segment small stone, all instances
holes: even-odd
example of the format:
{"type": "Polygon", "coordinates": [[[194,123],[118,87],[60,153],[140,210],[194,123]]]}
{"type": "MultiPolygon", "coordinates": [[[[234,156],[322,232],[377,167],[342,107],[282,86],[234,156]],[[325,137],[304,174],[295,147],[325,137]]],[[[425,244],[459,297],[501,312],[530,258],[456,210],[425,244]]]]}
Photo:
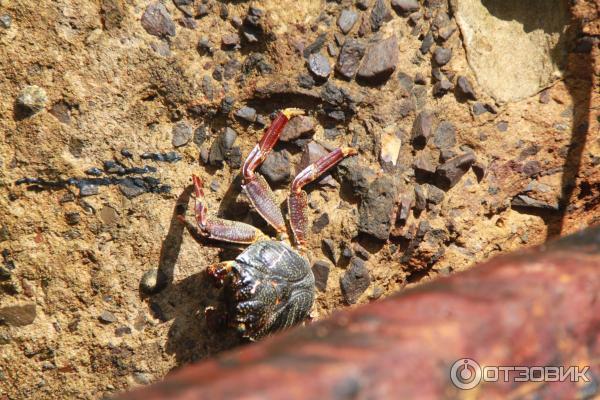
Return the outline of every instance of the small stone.
{"type": "Polygon", "coordinates": [[[250,107],[243,107],[241,108],[235,112],[235,116],[241,119],[252,123],[256,121],[256,116],[257,114],[255,109],[250,107]]]}
{"type": "Polygon", "coordinates": [[[236,33],[229,33],[224,35],[223,34],[221,41],[222,45],[227,48],[232,48],[239,45],[240,43],[240,38],[238,34],[236,33]]]}
{"type": "Polygon", "coordinates": [[[68,125],[71,121],[70,110],[68,104],[62,101],[58,101],[60,102],[55,103],[50,110],[50,114],[56,117],[60,122],[68,125]]]}
{"type": "Polygon", "coordinates": [[[542,104],[548,104],[550,101],[550,91],[551,90],[547,89],[541,92],[539,96],[539,102],[542,104]]]}
{"type": "Polygon", "coordinates": [[[153,377],[151,374],[143,372],[136,372],[133,374],[133,378],[135,382],[141,385],[148,385],[153,381],[153,377]]]}
{"type": "Polygon", "coordinates": [[[456,30],[456,26],[449,24],[439,29],[438,30],[438,37],[443,41],[447,41],[452,35],[456,30]]]}
{"type": "Polygon", "coordinates": [[[397,76],[399,82],[401,87],[403,90],[402,96],[404,97],[408,97],[411,93],[414,86],[414,82],[412,78],[407,74],[402,72],[399,72],[397,76]]]}
{"type": "Polygon", "coordinates": [[[548,210],[557,211],[560,209],[560,205],[557,201],[552,203],[547,201],[542,200],[533,198],[523,194],[521,194],[514,197],[511,202],[511,207],[520,207],[537,209],[542,210],[548,210]]]}
{"type": "Polygon", "coordinates": [[[336,48],[335,44],[331,43],[330,42],[327,46],[327,50],[329,55],[332,57],[337,57],[339,53],[338,49],[336,48]]]}
{"type": "Polygon", "coordinates": [[[343,181],[351,186],[355,195],[361,197],[366,195],[376,175],[375,171],[368,167],[359,163],[355,157],[350,157],[339,163],[337,167],[337,172],[343,181]]]}
{"type": "Polygon", "coordinates": [[[107,160],[103,162],[103,167],[105,171],[106,172],[110,174],[117,174],[121,175],[125,174],[125,169],[120,163],[113,160],[107,160]]]}
{"type": "Polygon", "coordinates": [[[339,256],[337,246],[336,248],[335,242],[331,239],[322,239],[322,247],[325,255],[335,264],[337,263],[337,260],[339,256]]]}
{"type": "Polygon", "coordinates": [[[313,77],[309,74],[302,74],[298,76],[298,84],[301,88],[310,89],[314,87],[315,83],[315,81],[313,77]]]}
{"type": "Polygon", "coordinates": [[[451,90],[452,90],[453,86],[451,82],[446,78],[444,77],[443,79],[436,83],[435,84],[433,88],[433,92],[434,96],[438,97],[442,97],[443,96],[451,90]]]}
{"type": "Polygon", "coordinates": [[[98,318],[102,323],[106,324],[110,324],[116,322],[117,319],[115,315],[112,313],[108,311],[103,311],[98,318]]]}
{"type": "Polygon", "coordinates": [[[67,224],[72,225],[76,225],[80,222],[81,218],[79,213],[77,212],[70,212],[65,214],[65,218],[67,222],[67,224]]]}
{"type": "Polygon", "coordinates": [[[371,292],[368,296],[369,300],[373,301],[378,299],[383,295],[384,291],[382,288],[377,286],[378,287],[374,287],[371,292]]]}
{"type": "Polygon", "coordinates": [[[145,185],[143,185],[143,181],[137,179],[127,178],[122,180],[119,184],[119,189],[126,197],[130,199],[138,196],[142,194],[147,192],[145,185]]]}
{"type": "Polygon", "coordinates": [[[415,191],[415,202],[414,206],[416,211],[420,212],[424,210],[425,210],[426,206],[427,197],[424,188],[424,186],[420,185],[415,185],[414,189],[415,191]]]}
{"type": "Polygon", "coordinates": [[[191,140],[193,133],[192,128],[185,122],[181,121],[174,125],[172,132],[172,145],[175,147],[180,147],[185,145],[191,140]]]}
{"type": "Polygon", "coordinates": [[[417,0],[392,0],[391,3],[392,7],[401,15],[405,15],[419,10],[419,4],[417,0]]]}
{"type": "Polygon", "coordinates": [[[291,155],[285,150],[281,151],[272,151],[260,167],[259,171],[271,184],[276,185],[282,184],[290,181],[291,177],[291,167],[290,163],[291,155]]]}
{"type": "Polygon", "coordinates": [[[210,150],[209,159],[209,164],[215,166],[222,166],[224,161],[229,159],[232,153],[233,149],[233,144],[237,138],[237,134],[234,130],[227,126],[220,135],[214,140],[210,150]]]}
{"type": "Polygon", "coordinates": [[[203,17],[209,14],[209,9],[208,5],[203,3],[199,3],[197,6],[196,11],[196,16],[199,17],[203,17]]]}
{"type": "Polygon", "coordinates": [[[426,144],[429,137],[431,136],[435,119],[435,115],[430,110],[424,110],[419,113],[416,118],[413,124],[411,136],[411,142],[415,148],[423,148],[426,144]]]}
{"type": "Polygon", "coordinates": [[[356,12],[350,9],[344,9],[340,14],[337,21],[337,25],[344,34],[346,34],[352,29],[356,22],[358,18],[358,16],[356,12]]]}
{"type": "Polygon", "coordinates": [[[331,72],[331,67],[328,60],[325,56],[320,53],[314,53],[309,55],[308,61],[308,65],[310,72],[318,78],[322,80],[326,80],[329,76],[331,72]]]}
{"type": "Polygon", "coordinates": [[[104,173],[99,168],[95,167],[91,167],[83,172],[87,175],[94,176],[100,176],[104,173]]]}
{"type": "Polygon", "coordinates": [[[97,185],[91,184],[83,184],[79,186],[79,196],[82,197],[96,195],[99,193],[99,189],[97,185]]]}
{"type": "Polygon", "coordinates": [[[165,6],[160,2],[156,2],[149,5],[146,9],[141,18],[141,22],[142,26],[149,34],[160,37],[175,36],[176,32],[176,27],[171,18],[171,16],[165,6]]]}
{"type": "Polygon", "coordinates": [[[35,85],[30,85],[24,87],[19,94],[17,98],[17,105],[20,107],[30,115],[36,114],[37,113],[44,109],[48,99],[45,90],[35,85]]]}
{"type": "Polygon", "coordinates": [[[313,221],[312,230],[313,233],[316,234],[320,233],[329,223],[330,222],[328,213],[323,213],[317,218],[313,221]]]}
{"type": "Polygon", "coordinates": [[[4,324],[10,326],[16,327],[29,325],[33,323],[37,315],[36,310],[36,303],[29,303],[27,304],[23,304],[1,307],[0,308],[0,325],[4,324]]]}
{"type": "Polygon", "coordinates": [[[413,165],[416,174],[419,174],[427,177],[435,173],[436,169],[433,159],[429,152],[422,151],[415,157],[413,165]]]}
{"type": "Polygon", "coordinates": [[[199,148],[200,148],[208,136],[207,133],[206,126],[202,125],[200,126],[194,130],[193,139],[192,139],[194,144],[199,148]]]}
{"type": "Polygon", "coordinates": [[[140,290],[144,293],[148,295],[154,294],[159,292],[166,287],[167,283],[167,278],[165,274],[160,269],[156,268],[152,268],[144,273],[140,281],[140,290]]]}
{"type": "Polygon", "coordinates": [[[508,128],[508,122],[504,121],[500,121],[496,126],[497,130],[501,132],[506,132],[508,128]]]}
{"type": "Polygon", "coordinates": [[[368,9],[370,7],[371,1],[372,0],[357,0],[355,4],[356,4],[356,7],[363,11],[368,9]]]}
{"type": "Polygon", "coordinates": [[[358,231],[367,234],[381,240],[388,240],[392,223],[391,219],[394,207],[395,207],[398,190],[396,182],[389,176],[384,176],[377,177],[370,185],[367,193],[363,197],[359,207],[359,220],[358,231]]]}
{"type": "Polygon", "coordinates": [[[377,83],[387,80],[391,74],[395,71],[398,60],[399,52],[397,35],[393,35],[385,39],[372,44],[367,50],[359,69],[357,75],[360,78],[370,82],[377,83]]]}
{"type": "Polygon", "coordinates": [[[472,111],[475,116],[481,115],[482,114],[488,112],[488,111],[484,104],[479,102],[477,102],[473,104],[472,111]]]}
{"type": "Polygon", "coordinates": [[[422,42],[419,51],[420,49],[421,54],[425,55],[429,52],[434,42],[433,34],[430,32],[428,33],[427,33],[422,42]]]}
{"type": "Polygon", "coordinates": [[[426,85],[427,81],[425,75],[420,72],[416,72],[414,80],[415,84],[420,85],[426,85]]]}
{"type": "Polygon", "coordinates": [[[224,20],[226,20],[227,19],[229,15],[229,11],[226,3],[220,3],[219,8],[219,16],[224,20]]]}
{"type": "Polygon", "coordinates": [[[453,124],[447,121],[442,121],[435,130],[434,141],[435,146],[439,149],[442,150],[448,149],[456,145],[456,134],[455,129],[453,124]]]}
{"type": "Polygon", "coordinates": [[[436,171],[436,185],[442,189],[447,190],[454,186],[469,169],[476,160],[474,153],[466,153],[445,162],[439,166],[436,171]]]}
{"type": "Polygon", "coordinates": [[[131,334],[132,332],[131,328],[127,326],[120,326],[115,329],[115,336],[120,337],[131,334]]]}
{"type": "Polygon", "coordinates": [[[325,260],[318,260],[313,264],[312,269],[315,280],[315,285],[318,290],[322,292],[325,292],[327,285],[330,269],[330,263],[325,260]]]}
{"type": "Polygon", "coordinates": [[[185,28],[190,29],[192,30],[197,28],[197,22],[192,18],[188,17],[184,17],[179,20],[180,25],[185,28]]]}
{"type": "Polygon", "coordinates": [[[360,63],[365,53],[366,47],[362,42],[354,39],[347,39],[341,49],[335,68],[337,72],[347,79],[352,79],[359,69],[360,63]]]}
{"type": "Polygon", "coordinates": [[[364,260],[368,260],[370,257],[370,253],[362,246],[358,243],[352,243],[352,248],[355,254],[364,260]]]}
{"type": "Polygon", "coordinates": [[[0,27],[5,28],[3,29],[8,29],[11,27],[12,23],[12,17],[8,14],[2,14],[4,15],[0,15],[0,27]]]}
{"type": "Polygon", "coordinates": [[[424,184],[427,188],[427,202],[431,204],[437,205],[441,203],[443,200],[445,195],[444,191],[443,191],[437,187],[429,184],[424,184]]]}
{"type": "Polygon", "coordinates": [[[232,110],[236,99],[231,96],[225,96],[222,100],[220,106],[221,110],[221,114],[226,115],[228,115],[232,110]]]}
{"type": "Polygon", "coordinates": [[[308,58],[311,54],[319,52],[324,45],[327,39],[327,35],[328,34],[324,33],[318,36],[313,43],[312,43],[307,46],[306,47],[303,52],[303,57],[308,58]]]}
{"type": "Polygon", "coordinates": [[[301,115],[292,118],[284,128],[280,135],[280,141],[291,141],[310,134],[314,133],[316,124],[316,121],[312,117],[301,115]]]}
{"type": "Polygon", "coordinates": [[[457,87],[460,93],[467,98],[471,100],[476,100],[476,96],[470,81],[469,81],[467,77],[463,76],[459,76],[457,80],[457,87]]]}
{"type": "Polygon", "coordinates": [[[392,18],[391,12],[386,3],[386,0],[376,0],[375,4],[371,12],[370,17],[370,23],[372,31],[375,32],[379,30],[384,23],[390,21],[392,18]]]}
{"type": "Polygon", "coordinates": [[[371,278],[368,270],[365,265],[365,261],[356,257],[352,259],[349,267],[341,278],[340,283],[345,301],[349,304],[354,304],[360,296],[369,286],[371,282],[371,278]]]}

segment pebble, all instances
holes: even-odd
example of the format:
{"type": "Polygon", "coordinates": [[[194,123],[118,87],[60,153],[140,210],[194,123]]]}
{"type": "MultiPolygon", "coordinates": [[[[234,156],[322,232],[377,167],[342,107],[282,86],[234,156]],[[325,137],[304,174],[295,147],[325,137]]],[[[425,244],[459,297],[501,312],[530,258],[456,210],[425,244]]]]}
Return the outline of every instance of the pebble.
{"type": "Polygon", "coordinates": [[[447,78],[443,77],[439,82],[436,82],[433,88],[433,92],[434,96],[438,97],[442,97],[443,96],[453,88],[452,84],[447,78]]]}
{"type": "Polygon", "coordinates": [[[443,200],[445,195],[444,191],[433,185],[427,184],[425,184],[425,185],[427,189],[427,201],[428,203],[437,205],[440,204],[443,200]]]}
{"type": "Polygon", "coordinates": [[[197,23],[195,20],[195,19],[188,17],[184,17],[179,20],[180,25],[185,28],[193,30],[197,28],[197,23]]]}
{"type": "Polygon", "coordinates": [[[363,11],[368,9],[370,7],[371,1],[372,0],[357,0],[355,4],[358,9],[363,10],[363,11]]]}
{"type": "Polygon", "coordinates": [[[315,83],[315,81],[313,77],[309,74],[302,74],[298,76],[298,85],[302,88],[306,89],[310,89],[314,87],[315,83]]]}
{"type": "Polygon", "coordinates": [[[115,329],[115,336],[120,337],[131,334],[132,332],[131,328],[123,325],[124,326],[120,326],[115,329]]]}
{"type": "Polygon", "coordinates": [[[433,54],[434,60],[438,66],[442,66],[447,64],[450,60],[452,55],[452,50],[448,48],[438,47],[437,47],[434,52],[433,54]]]}
{"type": "Polygon", "coordinates": [[[488,112],[488,110],[483,103],[477,102],[473,104],[472,110],[473,114],[477,116],[482,114],[488,112]]]}
{"type": "Polygon", "coordinates": [[[397,76],[399,82],[401,87],[403,90],[402,96],[405,97],[411,96],[410,95],[414,86],[414,82],[412,78],[407,74],[403,72],[399,72],[397,76]]]}
{"type": "Polygon", "coordinates": [[[175,147],[180,147],[185,145],[191,140],[193,133],[191,126],[185,122],[181,121],[174,125],[172,132],[172,145],[175,147]]]}
{"type": "Polygon", "coordinates": [[[471,100],[476,100],[476,96],[472,86],[471,83],[467,77],[463,76],[459,76],[457,79],[457,87],[460,93],[467,98],[471,100]]]}
{"type": "Polygon", "coordinates": [[[99,189],[97,185],[91,184],[83,184],[79,186],[79,196],[82,197],[96,195],[99,193],[99,189]]]}
{"type": "Polygon", "coordinates": [[[432,157],[430,153],[426,151],[422,151],[414,157],[413,167],[416,174],[423,176],[425,179],[436,172],[436,166],[432,157]]]}
{"type": "Polygon", "coordinates": [[[332,43],[328,43],[327,48],[328,54],[332,57],[337,57],[339,53],[339,52],[336,46],[332,43]]]}
{"type": "Polygon", "coordinates": [[[391,3],[392,6],[399,14],[404,15],[414,12],[419,10],[419,4],[417,0],[392,0],[391,3]]]}
{"type": "Polygon", "coordinates": [[[316,121],[312,117],[301,115],[292,118],[284,128],[280,135],[280,141],[291,141],[310,134],[314,133],[316,125],[316,121]]]}
{"type": "Polygon", "coordinates": [[[506,132],[508,128],[508,122],[504,121],[500,121],[496,126],[497,130],[501,132],[506,132]]]}
{"type": "Polygon", "coordinates": [[[257,114],[255,109],[254,108],[245,106],[241,108],[235,112],[235,116],[241,119],[251,123],[255,122],[257,114]]]}
{"type": "Polygon", "coordinates": [[[77,212],[69,212],[65,214],[65,217],[67,224],[72,225],[76,225],[80,222],[81,218],[79,213],[77,212]]]}
{"type": "Polygon", "coordinates": [[[350,9],[344,9],[340,14],[337,21],[337,25],[344,34],[346,34],[352,29],[356,22],[358,18],[358,16],[356,12],[350,9]]]}
{"type": "Polygon", "coordinates": [[[337,248],[334,241],[331,239],[326,238],[322,240],[322,247],[325,255],[335,264],[337,263],[337,260],[339,256],[337,248]]]}
{"type": "Polygon", "coordinates": [[[335,68],[338,73],[347,79],[352,79],[358,71],[361,61],[365,53],[366,47],[361,41],[354,39],[347,39],[341,49],[335,68]]]}
{"type": "Polygon", "coordinates": [[[313,264],[312,269],[315,280],[315,285],[318,290],[322,292],[325,292],[327,285],[329,275],[330,271],[330,263],[325,260],[318,260],[313,264]]]}
{"type": "Polygon", "coordinates": [[[167,277],[160,269],[156,268],[152,268],[144,272],[140,281],[140,290],[144,293],[148,295],[154,294],[159,292],[166,287],[167,283],[167,277]]]}
{"type": "Polygon", "coordinates": [[[176,162],[182,159],[182,156],[178,153],[173,151],[173,152],[162,153],[158,153],[146,152],[139,156],[142,159],[149,159],[154,161],[163,162],[167,162],[171,163],[176,162]]]}
{"type": "Polygon", "coordinates": [[[281,151],[272,151],[267,157],[259,169],[259,172],[273,185],[279,185],[291,181],[291,163],[290,165],[291,156],[287,150],[283,150],[281,151]]]}
{"type": "Polygon", "coordinates": [[[233,48],[239,45],[240,43],[240,38],[238,34],[236,33],[229,33],[222,36],[221,41],[222,45],[227,48],[233,48]]]}
{"type": "Polygon", "coordinates": [[[365,261],[359,258],[353,257],[349,267],[341,278],[340,283],[343,296],[347,304],[354,304],[360,296],[369,286],[371,282],[371,278],[368,270],[365,265],[365,261]]]}
{"type": "Polygon", "coordinates": [[[439,149],[442,150],[448,149],[456,145],[456,135],[455,128],[453,124],[447,121],[442,121],[435,130],[434,141],[435,146],[439,149]]]}
{"type": "Polygon", "coordinates": [[[539,102],[542,104],[548,104],[550,101],[550,90],[548,89],[546,89],[539,93],[539,102]]]}
{"type": "Polygon", "coordinates": [[[371,185],[377,174],[370,168],[358,162],[357,157],[350,157],[339,163],[336,170],[341,179],[352,187],[355,196],[365,196],[369,190],[371,185]]]}
{"type": "Polygon", "coordinates": [[[231,127],[226,127],[218,137],[214,140],[210,150],[209,161],[210,165],[217,166],[222,166],[224,161],[228,159],[231,152],[233,148],[234,143],[237,138],[237,134],[231,127]]]}
{"type": "Polygon", "coordinates": [[[330,221],[329,216],[327,213],[323,213],[317,218],[313,221],[312,227],[312,231],[315,235],[319,233],[328,225],[330,221]]]}
{"type": "Polygon", "coordinates": [[[439,29],[438,30],[438,37],[443,41],[447,41],[452,35],[456,30],[456,26],[449,24],[439,29]]]}
{"type": "Polygon", "coordinates": [[[473,153],[467,153],[451,159],[438,166],[436,173],[436,185],[442,189],[447,190],[456,185],[462,176],[468,171],[472,164],[477,160],[473,153]]]}
{"type": "Polygon", "coordinates": [[[414,121],[411,134],[411,142],[415,148],[423,148],[426,144],[429,137],[431,136],[435,119],[435,116],[433,112],[428,110],[424,110],[419,113],[414,121]]]}
{"type": "Polygon", "coordinates": [[[143,182],[137,179],[125,178],[119,184],[119,188],[123,195],[130,199],[138,196],[148,191],[143,182]]]}
{"type": "Polygon", "coordinates": [[[368,260],[370,257],[370,253],[362,246],[358,243],[356,242],[352,244],[352,248],[355,254],[357,255],[364,260],[368,260]]]}
{"type": "Polygon", "coordinates": [[[419,51],[420,49],[421,54],[425,55],[429,52],[434,42],[434,40],[433,36],[431,32],[428,32],[424,38],[422,42],[419,51]]]}
{"type": "Polygon", "coordinates": [[[16,327],[29,325],[33,323],[37,315],[35,302],[2,307],[0,309],[0,324],[4,324],[10,326],[16,327]]]}
{"type": "Polygon", "coordinates": [[[108,311],[103,311],[98,318],[102,323],[109,324],[116,322],[117,320],[116,316],[112,313],[108,311]]]}
{"type": "Polygon", "coordinates": [[[199,3],[197,6],[196,11],[196,16],[201,18],[209,14],[209,9],[208,5],[203,3],[199,3]]]}
{"type": "Polygon", "coordinates": [[[170,14],[162,2],[156,2],[149,5],[146,9],[141,18],[141,22],[142,26],[149,34],[160,37],[175,36],[176,32],[176,27],[172,19],[170,14]]]}
{"type": "Polygon", "coordinates": [[[100,176],[104,173],[99,168],[95,167],[91,167],[84,172],[86,175],[95,176],[100,176]]]}
{"type": "Polygon", "coordinates": [[[328,34],[324,33],[318,36],[313,43],[310,44],[304,49],[303,54],[304,57],[307,58],[312,54],[318,52],[319,52],[324,45],[327,39],[327,35],[328,34]]]}
{"type": "Polygon", "coordinates": [[[368,48],[357,73],[357,77],[373,83],[378,83],[387,80],[391,74],[395,71],[397,64],[399,55],[398,40],[396,34],[385,39],[372,44],[368,48]]]}
{"type": "Polygon", "coordinates": [[[377,178],[371,183],[367,192],[362,198],[359,208],[359,219],[358,228],[359,232],[367,234],[381,240],[388,240],[392,223],[392,213],[395,206],[398,193],[397,185],[392,177],[384,175],[377,178]]]}
{"type": "Polygon", "coordinates": [[[416,184],[414,188],[415,199],[414,208],[419,212],[423,211],[426,207],[426,203],[427,199],[424,186],[416,184]]]}
{"type": "Polygon", "coordinates": [[[386,3],[386,0],[376,0],[375,5],[374,5],[370,15],[370,23],[372,31],[375,32],[379,30],[384,23],[390,21],[392,18],[391,12],[386,3]]]}
{"type": "Polygon", "coordinates": [[[19,94],[17,98],[17,105],[27,112],[31,115],[35,114],[43,110],[48,100],[47,95],[44,89],[38,86],[34,85],[30,85],[24,87],[19,94]]]}
{"type": "Polygon", "coordinates": [[[221,112],[224,115],[228,115],[232,110],[235,102],[235,98],[231,96],[225,96],[222,100],[220,104],[221,112]]]}
{"type": "Polygon", "coordinates": [[[201,125],[194,130],[193,138],[192,139],[194,144],[199,148],[200,148],[206,139],[208,135],[207,134],[207,130],[205,126],[201,125]]]}
{"type": "Polygon", "coordinates": [[[0,27],[5,28],[3,29],[8,29],[11,27],[12,23],[12,17],[8,14],[4,14],[0,16],[0,27]]]}
{"type": "Polygon", "coordinates": [[[331,67],[328,59],[324,55],[319,52],[310,54],[308,61],[308,67],[311,73],[321,80],[326,80],[329,76],[331,72],[331,67]]]}

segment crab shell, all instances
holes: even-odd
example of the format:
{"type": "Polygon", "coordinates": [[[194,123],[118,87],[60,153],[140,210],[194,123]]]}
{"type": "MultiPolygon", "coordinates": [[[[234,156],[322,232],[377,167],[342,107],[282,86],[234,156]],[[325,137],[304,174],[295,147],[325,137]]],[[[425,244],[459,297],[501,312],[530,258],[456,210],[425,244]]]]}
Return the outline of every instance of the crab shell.
{"type": "Polygon", "coordinates": [[[228,279],[225,283],[225,294],[230,324],[238,329],[242,336],[252,340],[256,340],[266,335],[292,326],[304,320],[308,316],[315,298],[315,280],[308,261],[285,243],[272,240],[265,240],[253,244],[237,257],[228,279]]]}

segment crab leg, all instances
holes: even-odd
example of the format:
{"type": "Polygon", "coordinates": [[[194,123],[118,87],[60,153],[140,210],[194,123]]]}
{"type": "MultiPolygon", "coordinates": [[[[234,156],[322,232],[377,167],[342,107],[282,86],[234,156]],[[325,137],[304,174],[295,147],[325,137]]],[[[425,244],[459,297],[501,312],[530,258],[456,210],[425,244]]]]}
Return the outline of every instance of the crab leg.
{"type": "Polygon", "coordinates": [[[304,245],[306,240],[308,228],[307,194],[302,188],[309,183],[315,180],[346,157],[357,154],[357,150],[347,147],[345,148],[339,148],[322,157],[315,162],[304,169],[297,175],[291,185],[291,192],[288,198],[288,205],[291,227],[297,244],[304,245]]]}
{"type": "Polygon", "coordinates": [[[249,244],[253,243],[266,237],[260,230],[248,224],[214,217],[207,216],[207,208],[204,202],[203,181],[197,176],[193,175],[192,178],[194,186],[195,208],[195,218],[201,235],[213,239],[232,243],[249,244]]]}
{"type": "Polygon", "coordinates": [[[272,123],[266,130],[259,142],[253,149],[245,161],[242,168],[243,182],[242,187],[256,210],[277,232],[282,233],[286,231],[285,224],[280,208],[277,206],[274,195],[264,177],[254,171],[264,162],[264,161],[278,140],[281,132],[289,120],[294,116],[303,114],[303,111],[295,108],[290,108],[282,111],[278,114],[272,123]]]}

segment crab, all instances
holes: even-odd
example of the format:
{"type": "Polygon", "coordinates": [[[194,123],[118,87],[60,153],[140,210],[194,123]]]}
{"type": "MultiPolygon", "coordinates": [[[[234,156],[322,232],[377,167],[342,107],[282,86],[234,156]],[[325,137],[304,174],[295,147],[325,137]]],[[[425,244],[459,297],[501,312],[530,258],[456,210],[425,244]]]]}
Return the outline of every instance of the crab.
{"type": "MultiPolygon", "coordinates": [[[[292,181],[287,203],[292,241],[288,235],[284,217],[265,178],[255,171],[261,165],[273,148],[286,124],[292,117],[304,114],[301,109],[289,108],[279,112],[246,159],[242,167],[242,188],[256,211],[277,233],[276,238],[271,238],[252,225],[208,215],[204,197],[202,178],[192,175],[196,229],[201,236],[211,239],[248,246],[235,260],[222,262],[208,266],[206,271],[217,287],[223,288],[225,300],[225,317],[228,326],[237,330],[244,338],[255,340],[302,322],[308,317],[315,298],[315,280],[305,253],[305,248],[308,232],[307,193],[302,189],[345,158],[357,154],[356,150],[349,147],[337,148],[304,169],[292,181]]],[[[213,311],[215,307],[208,307],[206,312],[213,311]]],[[[187,223],[182,215],[182,222],[187,223]]]]}

